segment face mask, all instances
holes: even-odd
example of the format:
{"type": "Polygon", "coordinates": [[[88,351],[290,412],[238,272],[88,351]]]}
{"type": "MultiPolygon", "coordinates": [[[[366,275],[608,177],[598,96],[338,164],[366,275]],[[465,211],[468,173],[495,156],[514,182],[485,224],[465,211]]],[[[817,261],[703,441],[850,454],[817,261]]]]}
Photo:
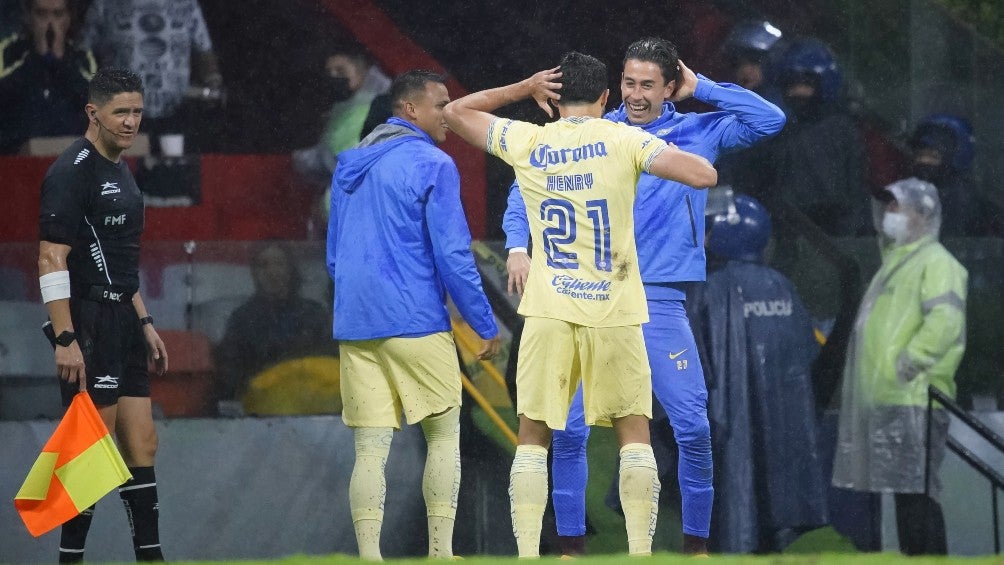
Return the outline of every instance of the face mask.
{"type": "Polygon", "coordinates": [[[937,185],[941,184],[946,175],[945,166],[934,165],[923,163],[915,163],[911,169],[912,176],[931,183],[937,185]]]}
{"type": "Polygon", "coordinates": [[[784,96],[784,102],[787,109],[798,121],[810,121],[818,117],[821,111],[822,105],[817,97],[791,96],[784,96]]]}
{"type": "Polygon", "coordinates": [[[905,214],[896,212],[886,212],[883,217],[882,224],[882,230],[885,235],[891,238],[898,244],[902,244],[906,239],[908,235],[908,219],[905,214]]]}
{"type": "Polygon", "coordinates": [[[349,80],[345,77],[328,77],[328,92],[329,100],[333,103],[344,101],[351,97],[352,92],[349,86],[349,80]]]}

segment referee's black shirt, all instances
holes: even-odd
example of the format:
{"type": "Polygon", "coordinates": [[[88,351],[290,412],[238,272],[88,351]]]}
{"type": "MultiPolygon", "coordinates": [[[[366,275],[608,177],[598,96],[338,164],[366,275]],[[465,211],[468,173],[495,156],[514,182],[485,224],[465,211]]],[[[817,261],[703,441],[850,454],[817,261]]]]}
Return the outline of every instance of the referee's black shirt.
{"type": "Polygon", "coordinates": [[[80,138],[61,154],[48,170],[42,185],[40,216],[40,240],[69,245],[71,249],[67,261],[73,296],[81,296],[90,286],[113,286],[124,292],[135,292],[140,284],[138,275],[140,240],[144,225],[144,211],[143,198],[125,161],[114,163],[104,158],[87,138],[80,138]]]}

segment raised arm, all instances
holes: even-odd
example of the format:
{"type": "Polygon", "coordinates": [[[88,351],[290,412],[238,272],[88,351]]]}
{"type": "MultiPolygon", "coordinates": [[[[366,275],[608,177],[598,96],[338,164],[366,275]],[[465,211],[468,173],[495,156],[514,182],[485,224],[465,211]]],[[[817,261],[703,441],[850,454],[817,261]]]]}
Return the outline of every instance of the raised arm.
{"type": "Polygon", "coordinates": [[[677,181],[699,189],[708,188],[716,185],[718,180],[717,171],[708,160],[701,156],[681,150],[674,145],[671,144],[652,160],[648,172],[665,179],[677,181]]]}
{"type": "Polygon", "coordinates": [[[725,83],[717,83],[693,71],[680,60],[680,72],[677,87],[670,99],[673,103],[692,98],[716,107],[725,113],[709,113],[706,117],[717,116],[717,119],[709,120],[703,134],[706,140],[714,140],[722,151],[745,148],[776,134],[782,129],[786,122],[785,114],[775,105],[753,92],[735,84],[725,83]]]}
{"type": "Polygon", "coordinates": [[[552,69],[541,71],[522,81],[505,86],[476,92],[453,101],[446,106],[444,112],[446,121],[451,130],[475,147],[485,148],[489,127],[496,116],[491,113],[500,107],[532,97],[547,114],[553,117],[553,110],[547,101],[560,99],[560,95],[556,92],[561,86],[557,81],[561,74],[556,66],[552,69]]]}

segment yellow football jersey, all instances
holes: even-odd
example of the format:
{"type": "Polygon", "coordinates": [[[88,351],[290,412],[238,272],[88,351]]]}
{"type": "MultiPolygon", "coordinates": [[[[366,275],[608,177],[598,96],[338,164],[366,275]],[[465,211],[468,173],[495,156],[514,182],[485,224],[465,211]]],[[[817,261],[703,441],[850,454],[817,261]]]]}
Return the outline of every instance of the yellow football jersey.
{"type": "Polygon", "coordinates": [[[519,309],[519,314],[558,319],[585,326],[604,327],[640,324],[648,321],[648,312],[640,276],[634,234],[633,207],[639,175],[667,145],[664,141],[639,129],[605,120],[575,117],[542,126],[498,117],[489,127],[487,150],[513,166],[526,207],[533,243],[531,270],[519,309]]]}

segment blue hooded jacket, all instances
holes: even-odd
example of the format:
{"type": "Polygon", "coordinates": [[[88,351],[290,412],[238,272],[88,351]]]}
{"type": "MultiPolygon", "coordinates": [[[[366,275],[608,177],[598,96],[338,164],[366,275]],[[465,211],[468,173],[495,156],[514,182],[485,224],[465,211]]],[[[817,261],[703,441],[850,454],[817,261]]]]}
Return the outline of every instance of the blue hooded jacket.
{"type": "Polygon", "coordinates": [[[437,147],[430,136],[410,123],[395,117],[380,125],[355,148],[341,152],[333,178],[327,244],[327,267],[335,286],[333,336],[340,340],[361,340],[394,337],[418,337],[451,329],[444,293],[449,292],[462,316],[484,340],[493,337],[499,332],[470,249],[471,237],[460,199],[459,173],[453,160],[437,147]]]}
{"type": "MultiPolygon", "coordinates": [[[[704,217],[707,192],[643,172],[640,179],[634,208],[635,230],[641,275],[649,299],[684,299],[683,289],[673,284],[706,279],[706,260],[704,248],[704,217]]],[[[664,102],[662,116],[651,122],[638,127],[686,151],[700,155],[714,163],[720,154],[748,147],[779,132],[785,124],[785,115],[779,108],[751,91],[729,83],[716,83],[698,74],[698,82],[694,95],[695,99],[719,107],[720,111],[701,113],[678,113],[672,103],[664,102]]],[[[522,198],[514,183],[510,191],[507,208],[503,221],[507,248],[527,246],[529,230],[522,198]]],[[[605,119],[630,125],[623,103],[619,108],[606,114],[605,119]]]]}

